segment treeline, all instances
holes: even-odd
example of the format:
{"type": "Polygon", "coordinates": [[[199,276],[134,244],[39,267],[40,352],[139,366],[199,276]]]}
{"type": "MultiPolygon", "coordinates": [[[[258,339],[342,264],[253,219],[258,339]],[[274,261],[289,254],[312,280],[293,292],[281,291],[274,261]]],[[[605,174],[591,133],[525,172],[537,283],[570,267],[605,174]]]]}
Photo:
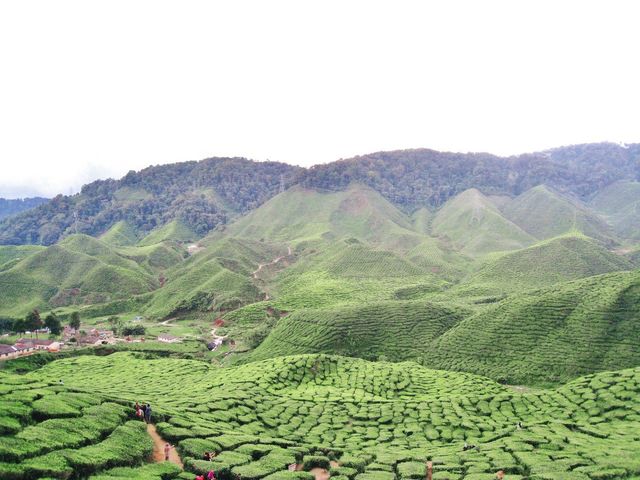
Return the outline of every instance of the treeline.
{"type": "Polygon", "coordinates": [[[604,187],[618,180],[640,179],[640,144],[625,146],[607,143],[600,143],[558,148],[544,152],[504,158],[482,153],[461,154],[440,152],[424,149],[375,153],[313,167],[306,172],[301,182],[306,187],[328,190],[340,190],[352,182],[361,182],[373,188],[395,204],[409,210],[422,206],[438,207],[452,197],[469,188],[477,188],[486,194],[517,195],[541,184],[547,184],[562,192],[586,199],[604,187]]]}
{"type": "Polygon", "coordinates": [[[142,232],[146,232],[175,219],[181,220],[197,233],[203,235],[217,226],[226,223],[229,213],[245,213],[277,194],[282,186],[289,187],[296,181],[300,168],[277,162],[254,162],[241,158],[214,158],[197,162],[193,161],[147,168],[139,172],[132,171],[119,180],[99,180],[84,186],[79,194],[71,196],[59,195],[46,204],[0,223],[0,244],[35,244],[51,245],[63,237],[76,232],[99,236],[119,220],[124,220],[142,232]]]}
{"type": "Polygon", "coordinates": [[[608,143],[564,147],[543,152],[509,157],[500,157],[484,153],[459,154],[423,149],[375,153],[304,169],[277,162],[254,162],[241,158],[216,158],[152,167],[136,172],[130,172],[120,180],[100,180],[84,186],[79,195],[58,197],[37,208],[0,222],[0,244],[38,243],[48,245],[71,233],[101,234],[118,221],[125,220],[142,232],[147,232],[174,219],[179,219],[201,236],[228,221],[230,214],[245,213],[257,207],[280,191],[295,184],[323,190],[341,190],[354,181],[369,185],[399,207],[410,210],[423,206],[437,207],[464,190],[475,187],[487,194],[517,195],[537,185],[546,184],[560,191],[585,199],[617,180],[640,180],[640,143],[624,146],[608,143]]]}
{"type": "Polygon", "coordinates": [[[48,199],[40,197],[32,197],[34,198],[14,199],[8,199],[0,198],[0,220],[8,217],[36,207],[48,201],[48,199]]]}

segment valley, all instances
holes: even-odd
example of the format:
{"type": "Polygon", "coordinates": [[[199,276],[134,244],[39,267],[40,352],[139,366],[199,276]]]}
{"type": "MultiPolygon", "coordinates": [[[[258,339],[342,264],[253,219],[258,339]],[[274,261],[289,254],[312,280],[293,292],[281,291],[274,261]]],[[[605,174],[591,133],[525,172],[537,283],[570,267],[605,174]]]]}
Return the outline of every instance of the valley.
{"type": "MultiPolygon", "coordinates": [[[[522,170],[525,160],[429,154],[426,171],[407,167],[425,161],[419,152],[407,151],[393,171],[383,169],[399,152],[367,156],[303,171],[272,162],[252,168],[242,159],[172,165],[168,172],[200,179],[197,189],[182,178],[169,186],[153,167],[105,185],[91,184],[78,196],[55,200],[40,209],[63,208],[55,202],[99,205],[80,230],[64,228],[34,244],[22,240],[0,247],[0,318],[6,344],[28,334],[11,327],[37,310],[43,319],[51,313],[65,325],[79,316],[79,333],[94,329],[118,330],[119,341],[87,348],[68,342],[58,354],[41,353],[0,363],[0,479],[186,479],[215,470],[218,480],[319,480],[320,473],[336,480],[417,480],[425,478],[426,461],[434,462],[433,479],[490,480],[502,469],[507,480],[640,479],[640,223],[636,222],[640,183],[625,170],[608,184],[567,171],[537,184],[558,153],[549,153],[543,167],[522,170]],[[175,447],[171,462],[162,462],[147,427],[175,447]],[[455,163],[456,192],[437,174],[444,158],[455,163]],[[153,405],[152,424],[146,427],[133,413],[136,401],[153,405]],[[496,167],[494,176],[478,176],[484,161],[496,167]],[[172,192],[144,211],[164,190],[172,192]],[[216,452],[212,460],[203,460],[203,452],[216,452]]],[[[0,224],[0,239],[25,239],[41,211],[35,209],[0,224]]],[[[598,165],[599,157],[590,157],[584,165],[598,165]]]]}

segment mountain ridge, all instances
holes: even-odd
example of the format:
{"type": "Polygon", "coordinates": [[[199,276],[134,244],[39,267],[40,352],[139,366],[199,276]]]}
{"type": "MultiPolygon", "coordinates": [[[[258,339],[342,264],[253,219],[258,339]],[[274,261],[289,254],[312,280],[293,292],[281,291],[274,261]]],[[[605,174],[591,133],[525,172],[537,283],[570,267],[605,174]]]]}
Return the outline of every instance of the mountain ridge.
{"type": "Polygon", "coordinates": [[[620,145],[609,143],[569,146],[536,153],[505,157],[482,153],[455,153],[421,149],[379,152],[306,168],[275,162],[255,162],[242,158],[216,158],[150,167],[137,172],[132,171],[119,180],[99,180],[84,186],[79,194],[72,196],[59,196],[33,210],[0,222],[0,244],[38,244],[49,245],[71,233],[103,234],[119,221],[127,221],[143,234],[174,220],[179,220],[202,237],[217,227],[228,223],[233,219],[252,210],[284,189],[294,185],[325,191],[341,191],[353,182],[361,183],[377,191],[398,208],[410,212],[424,207],[435,208],[468,188],[477,188],[486,195],[516,196],[537,185],[546,184],[565,194],[587,201],[608,185],[618,181],[635,181],[640,179],[640,144],[620,145]]]}

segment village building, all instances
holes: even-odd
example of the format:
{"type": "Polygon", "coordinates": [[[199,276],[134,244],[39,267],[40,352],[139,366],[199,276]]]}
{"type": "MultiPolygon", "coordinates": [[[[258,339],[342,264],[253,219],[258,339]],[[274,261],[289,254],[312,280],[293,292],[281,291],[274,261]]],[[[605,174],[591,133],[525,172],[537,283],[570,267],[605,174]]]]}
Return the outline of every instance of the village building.
{"type": "Polygon", "coordinates": [[[179,337],[174,336],[169,334],[160,334],[157,338],[158,341],[168,343],[177,343],[183,340],[179,337]]]}
{"type": "Polygon", "coordinates": [[[21,338],[14,343],[15,347],[23,349],[38,350],[47,350],[52,352],[56,352],[60,350],[61,346],[61,342],[54,340],[35,339],[27,338],[21,338]]]}

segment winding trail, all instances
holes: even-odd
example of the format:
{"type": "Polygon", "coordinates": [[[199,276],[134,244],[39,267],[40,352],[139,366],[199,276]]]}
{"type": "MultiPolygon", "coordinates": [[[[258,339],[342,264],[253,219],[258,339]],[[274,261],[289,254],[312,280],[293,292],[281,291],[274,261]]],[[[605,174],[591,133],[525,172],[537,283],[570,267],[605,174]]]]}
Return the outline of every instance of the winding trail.
{"type": "MultiPolygon", "coordinates": [[[[153,462],[160,463],[165,461],[164,451],[164,447],[167,442],[157,432],[155,425],[151,424],[147,424],[147,431],[154,443],[153,456],[153,462]]],[[[169,453],[169,462],[173,463],[183,469],[184,467],[183,463],[175,448],[173,446],[169,453]]]]}
{"type": "Polygon", "coordinates": [[[257,277],[260,271],[264,268],[273,265],[275,265],[281,261],[288,256],[292,256],[292,251],[291,246],[288,246],[288,251],[287,255],[284,255],[276,258],[272,261],[268,263],[264,264],[260,264],[258,265],[258,269],[253,272],[252,275],[254,279],[255,279],[259,278],[257,277]]]}
{"type": "Polygon", "coordinates": [[[213,328],[211,332],[211,334],[213,337],[214,348],[210,351],[215,351],[223,342],[223,340],[227,337],[225,336],[221,336],[217,335],[217,328],[213,328]]]}

